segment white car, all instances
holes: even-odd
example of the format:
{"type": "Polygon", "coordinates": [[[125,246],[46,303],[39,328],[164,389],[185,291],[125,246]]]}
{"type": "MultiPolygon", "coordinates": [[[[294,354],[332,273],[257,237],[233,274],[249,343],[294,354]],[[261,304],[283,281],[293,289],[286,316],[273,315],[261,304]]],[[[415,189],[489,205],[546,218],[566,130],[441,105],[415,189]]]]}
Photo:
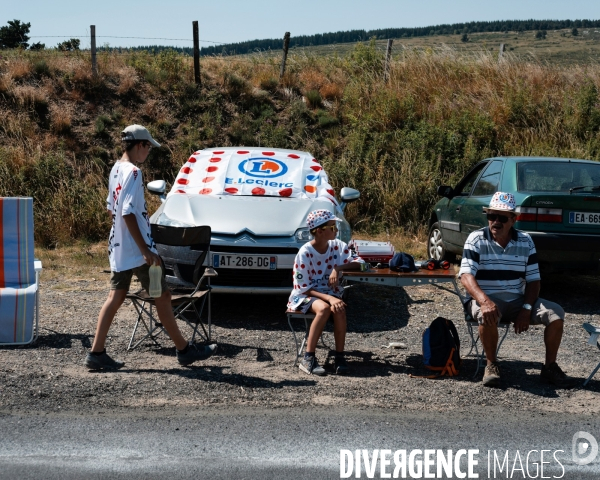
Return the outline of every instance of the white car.
{"type": "MultiPolygon", "coordinates": [[[[148,183],[148,191],[161,196],[163,203],[150,219],[153,224],[185,227],[207,225],[212,229],[211,251],[203,266],[212,265],[219,275],[210,282],[214,292],[277,294],[288,294],[292,288],[292,270],[295,257],[300,247],[312,238],[305,223],[308,212],[319,209],[329,210],[341,219],[338,236],[347,243],[351,237],[351,228],[343,215],[344,205],[359,198],[360,192],[351,188],[341,188],[339,203],[323,169],[310,153],[292,150],[239,147],[209,148],[195,152],[181,169],[170,192],[165,196],[166,183],[161,180],[148,183]]],[[[193,287],[193,273],[200,254],[189,247],[174,247],[158,244],[157,248],[167,270],[167,281],[172,285],[193,287]]]]}

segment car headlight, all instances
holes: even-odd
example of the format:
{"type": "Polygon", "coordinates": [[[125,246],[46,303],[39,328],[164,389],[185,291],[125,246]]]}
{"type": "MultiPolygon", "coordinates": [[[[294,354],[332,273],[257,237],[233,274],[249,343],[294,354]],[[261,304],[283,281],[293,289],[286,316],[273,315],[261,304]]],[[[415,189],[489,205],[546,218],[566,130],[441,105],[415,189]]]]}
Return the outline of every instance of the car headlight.
{"type": "Polygon", "coordinates": [[[176,220],[169,218],[166,214],[162,213],[158,218],[157,223],[158,225],[176,227],[194,227],[194,225],[192,225],[176,220]]]}
{"type": "Polygon", "coordinates": [[[299,228],[295,233],[295,237],[297,242],[302,243],[306,243],[306,242],[311,240],[312,236],[308,228],[299,228]]]}

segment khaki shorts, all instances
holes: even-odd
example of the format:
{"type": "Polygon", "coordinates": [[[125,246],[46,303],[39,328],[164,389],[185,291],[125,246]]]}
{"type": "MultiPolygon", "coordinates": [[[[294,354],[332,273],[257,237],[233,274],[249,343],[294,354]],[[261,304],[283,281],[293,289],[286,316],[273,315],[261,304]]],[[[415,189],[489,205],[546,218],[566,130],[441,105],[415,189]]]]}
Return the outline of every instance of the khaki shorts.
{"type": "MultiPolygon", "coordinates": [[[[547,326],[552,322],[556,320],[564,320],[565,313],[562,307],[555,303],[539,298],[538,298],[531,311],[530,325],[538,325],[542,324],[547,326]]],[[[524,303],[524,299],[522,298],[507,302],[498,298],[493,295],[489,295],[489,298],[496,304],[502,315],[501,322],[514,322],[524,303]]],[[[483,317],[481,313],[480,307],[475,300],[471,300],[467,307],[473,318],[477,320],[479,324],[483,324],[483,317]]]]}
{"type": "MultiPolygon", "coordinates": [[[[132,277],[134,273],[144,289],[148,292],[150,283],[149,270],[150,266],[146,264],[141,265],[141,266],[131,269],[119,272],[111,271],[110,284],[110,290],[129,290],[132,277]]],[[[165,278],[165,273],[163,267],[161,282],[162,293],[168,290],[165,278]]]]}

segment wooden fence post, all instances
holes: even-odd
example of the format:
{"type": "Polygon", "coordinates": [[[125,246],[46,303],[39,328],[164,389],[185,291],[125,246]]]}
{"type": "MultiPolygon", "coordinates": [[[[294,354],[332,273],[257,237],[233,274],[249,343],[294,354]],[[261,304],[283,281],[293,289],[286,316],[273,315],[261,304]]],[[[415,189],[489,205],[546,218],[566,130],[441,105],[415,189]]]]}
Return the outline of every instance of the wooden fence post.
{"type": "Polygon", "coordinates": [[[97,76],[98,71],[97,73],[96,51],[96,38],[95,25],[91,25],[90,27],[91,39],[91,53],[92,75],[97,76]]]}
{"type": "Polygon", "coordinates": [[[389,79],[390,66],[391,58],[391,54],[393,42],[393,39],[388,39],[385,62],[384,71],[384,80],[387,82],[389,79]]]}
{"type": "Polygon", "coordinates": [[[502,59],[504,50],[505,48],[505,44],[501,42],[499,50],[498,59],[500,61],[502,59]]]}
{"type": "Polygon", "coordinates": [[[199,40],[198,25],[198,21],[193,21],[193,41],[194,47],[193,45],[194,69],[194,75],[196,85],[201,85],[200,69],[199,58],[199,40]]]}
{"type": "Polygon", "coordinates": [[[287,58],[289,46],[290,38],[290,32],[286,32],[284,36],[283,52],[283,56],[281,65],[280,74],[280,82],[283,77],[285,72],[287,58]]]}

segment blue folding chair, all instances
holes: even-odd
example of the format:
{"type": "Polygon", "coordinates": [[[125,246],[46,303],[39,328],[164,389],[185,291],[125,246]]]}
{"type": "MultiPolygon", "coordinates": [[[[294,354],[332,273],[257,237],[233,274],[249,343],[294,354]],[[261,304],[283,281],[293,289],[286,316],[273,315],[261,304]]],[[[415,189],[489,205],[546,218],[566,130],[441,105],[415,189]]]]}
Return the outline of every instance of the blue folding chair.
{"type": "Polygon", "coordinates": [[[25,345],[33,342],[38,337],[39,313],[39,300],[38,296],[39,274],[42,268],[41,262],[34,259],[33,198],[0,198],[0,345],[25,345]]]}

